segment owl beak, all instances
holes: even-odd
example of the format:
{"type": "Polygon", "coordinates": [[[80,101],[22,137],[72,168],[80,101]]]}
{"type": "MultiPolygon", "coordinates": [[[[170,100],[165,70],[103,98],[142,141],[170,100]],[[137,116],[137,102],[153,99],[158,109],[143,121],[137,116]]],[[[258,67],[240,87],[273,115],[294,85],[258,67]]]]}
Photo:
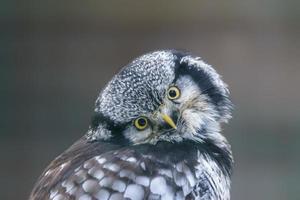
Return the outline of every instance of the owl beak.
{"type": "Polygon", "coordinates": [[[164,121],[170,126],[174,129],[176,130],[177,129],[176,125],[173,120],[169,115],[165,114],[162,113],[161,116],[164,121]]]}

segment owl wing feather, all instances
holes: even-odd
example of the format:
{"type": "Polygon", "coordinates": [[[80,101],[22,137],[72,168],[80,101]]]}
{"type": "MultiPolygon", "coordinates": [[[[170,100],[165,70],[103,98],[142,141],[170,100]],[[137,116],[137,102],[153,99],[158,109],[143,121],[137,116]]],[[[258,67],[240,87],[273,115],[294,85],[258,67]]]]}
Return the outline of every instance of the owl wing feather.
{"type": "MultiPolygon", "coordinates": [[[[151,145],[141,145],[130,148],[123,148],[105,143],[88,143],[84,140],[80,140],[64,153],[53,161],[41,176],[29,199],[49,199],[53,200],[66,199],[78,199],[82,200],[95,199],[122,199],[126,198],[135,200],[142,199],[201,199],[211,188],[206,180],[199,184],[199,179],[196,175],[197,172],[193,166],[184,159],[182,159],[183,149],[177,148],[168,156],[163,152],[159,155],[159,147],[151,145]],[[151,150],[153,146],[156,152],[151,150]],[[176,160],[172,158],[177,155],[176,160]]],[[[188,151],[187,155],[191,156],[188,151]]]]}

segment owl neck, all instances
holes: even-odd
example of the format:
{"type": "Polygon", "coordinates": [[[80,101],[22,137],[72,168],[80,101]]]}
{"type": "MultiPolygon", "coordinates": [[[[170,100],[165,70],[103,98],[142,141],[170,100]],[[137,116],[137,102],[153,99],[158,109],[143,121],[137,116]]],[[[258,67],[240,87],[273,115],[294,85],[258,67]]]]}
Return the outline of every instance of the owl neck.
{"type": "Polygon", "coordinates": [[[198,144],[200,149],[202,149],[208,155],[215,160],[223,171],[223,172],[229,176],[231,176],[232,172],[233,162],[233,158],[230,144],[229,144],[225,138],[224,139],[226,140],[221,143],[223,144],[218,144],[214,141],[213,140],[208,138],[209,139],[206,139],[202,142],[198,144]]]}
{"type": "Polygon", "coordinates": [[[166,141],[161,141],[154,145],[149,144],[145,144],[130,146],[130,148],[134,149],[138,152],[144,155],[149,155],[154,157],[163,162],[176,164],[185,160],[188,165],[193,166],[197,165],[199,156],[203,156],[215,162],[219,168],[223,172],[224,176],[229,177],[231,176],[233,163],[231,151],[232,150],[228,149],[220,148],[211,141],[207,140],[201,143],[195,141],[187,140],[183,140],[185,141],[171,143],[166,141]]]}
{"type": "Polygon", "coordinates": [[[214,158],[228,175],[231,175],[232,171],[233,162],[233,158],[232,154],[231,147],[227,140],[220,132],[220,124],[217,122],[211,122],[214,124],[208,124],[208,126],[201,128],[203,129],[198,130],[196,135],[199,139],[199,140],[195,142],[197,143],[199,147],[207,152],[207,154],[214,158]]]}

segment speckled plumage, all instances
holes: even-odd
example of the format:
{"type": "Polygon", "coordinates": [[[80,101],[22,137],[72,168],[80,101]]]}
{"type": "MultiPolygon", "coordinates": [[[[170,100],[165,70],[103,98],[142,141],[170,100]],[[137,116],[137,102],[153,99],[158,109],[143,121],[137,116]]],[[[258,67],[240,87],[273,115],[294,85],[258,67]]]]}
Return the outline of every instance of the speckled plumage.
{"type": "Polygon", "coordinates": [[[230,200],[230,178],[232,170],[232,158],[230,146],[224,136],[220,132],[220,123],[225,122],[230,118],[231,103],[228,97],[229,93],[227,87],[215,70],[200,59],[189,54],[171,50],[153,52],[139,57],[123,68],[108,84],[100,94],[96,102],[93,118],[87,134],[52,162],[39,178],[30,196],[30,200],[37,199],[45,199],[58,200],[67,199],[92,200],[101,199],[105,200],[130,199],[134,200],[145,199],[155,199],[170,200],[175,199],[230,200]],[[149,126],[142,130],[138,130],[133,126],[133,121],[140,116],[148,118],[149,126]],[[171,85],[179,88],[181,93],[179,99],[171,100],[166,97],[166,92],[171,85]],[[158,113],[164,113],[172,117],[176,124],[176,129],[172,129],[159,117],[158,113]]]}
{"type": "Polygon", "coordinates": [[[118,74],[112,79],[100,95],[96,102],[97,105],[95,111],[100,112],[104,115],[107,116],[116,123],[125,121],[129,121],[146,112],[154,111],[160,102],[161,97],[164,93],[168,86],[173,81],[175,74],[174,75],[175,62],[174,55],[170,52],[152,52],[154,53],[142,56],[128,65],[118,74]]]}

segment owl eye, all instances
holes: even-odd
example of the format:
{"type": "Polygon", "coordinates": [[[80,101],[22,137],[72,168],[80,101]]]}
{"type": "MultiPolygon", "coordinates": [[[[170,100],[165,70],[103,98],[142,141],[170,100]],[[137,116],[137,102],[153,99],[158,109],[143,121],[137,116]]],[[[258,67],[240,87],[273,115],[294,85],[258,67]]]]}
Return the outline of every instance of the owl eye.
{"type": "Polygon", "coordinates": [[[167,95],[170,100],[174,100],[179,98],[180,96],[180,92],[179,88],[178,88],[175,86],[171,86],[168,90],[167,95]]]}
{"type": "Polygon", "coordinates": [[[134,123],[135,127],[139,130],[144,130],[148,125],[148,121],[146,117],[137,117],[139,118],[135,119],[134,123]]]}

